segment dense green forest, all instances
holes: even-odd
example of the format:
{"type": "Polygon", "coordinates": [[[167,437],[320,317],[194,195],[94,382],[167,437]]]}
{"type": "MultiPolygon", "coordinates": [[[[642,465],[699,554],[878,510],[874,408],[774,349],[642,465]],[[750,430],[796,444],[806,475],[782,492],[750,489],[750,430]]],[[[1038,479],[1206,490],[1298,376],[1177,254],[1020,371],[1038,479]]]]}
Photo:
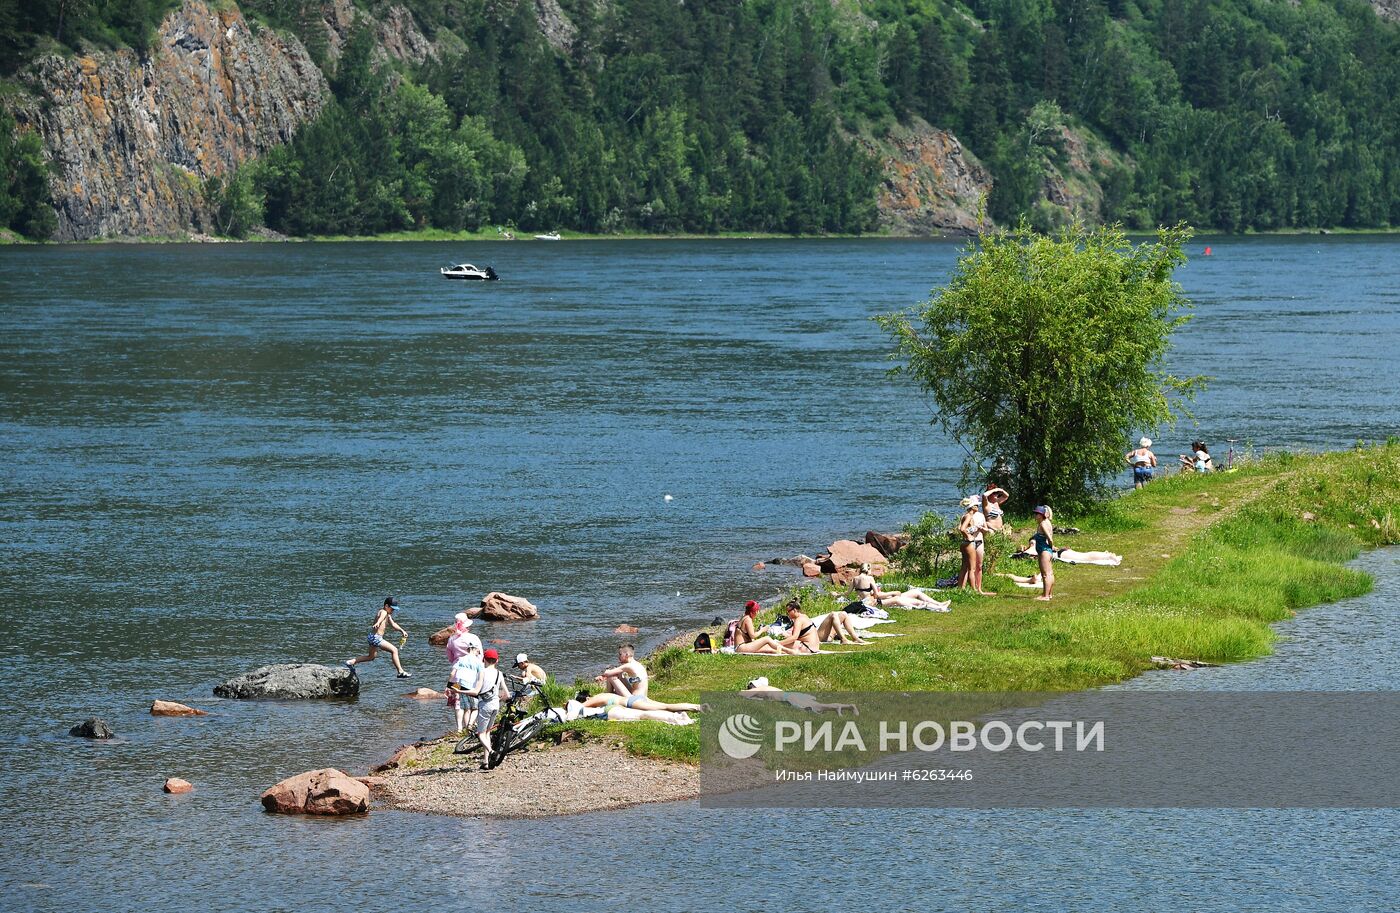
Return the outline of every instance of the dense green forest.
{"type": "MultiPolygon", "coordinates": [[[[315,0],[243,0],[244,12],[268,26],[297,33],[329,75],[335,99],[293,142],[207,190],[220,203],[219,228],[235,235],[259,223],[290,234],[355,234],[428,227],[457,229],[499,224],[580,230],[858,232],[874,228],[878,163],[855,138],[880,138],[893,124],[920,117],[961,137],[996,180],[987,208],[997,221],[1056,219],[1042,199],[1045,170],[1065,163],[1062,125],[1097,135],[1118,154],[1091,177],[1103,188],[1102,218],[1136,228],[1183,221],[1230,231],[1319,226],[1379,227],[1400,224],[1400,29],[1380,19],[1364,0],[886,0],[561,0],[578,30],[567,53],[546,42],[530,0],[404,0],[441,53],[422,67],[382,63],[368,28],[357,31],[332,64],[315,0]]],[[[0,65],[10,71],[52,43],[142,44],[168,4],[160,0],[0,0],[0,65]]]]}

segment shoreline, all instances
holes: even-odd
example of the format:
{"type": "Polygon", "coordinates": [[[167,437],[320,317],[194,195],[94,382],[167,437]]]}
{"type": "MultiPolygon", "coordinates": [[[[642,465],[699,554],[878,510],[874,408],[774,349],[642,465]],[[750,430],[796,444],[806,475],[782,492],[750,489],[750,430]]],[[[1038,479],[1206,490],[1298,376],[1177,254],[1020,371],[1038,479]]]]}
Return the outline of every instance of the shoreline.
{"type": "MultiPolygon", "coordinates": [[[[1146,489],[1109,500],[1112,522],[1084,525],[1092,548],[1113,546],[1126,553],[1119,567],[1074,566],[1058,571],[1057,600],[1047,606],[999,582],[1001,600],[942,591],[955,600],[951,614],[891,610],[905,637],[835,654],[878,657],[878,663],[854,661],[859,679],[849,677],[853,662],[804,663],[801,658],[748,657],[740,666],[732,657],[695,655],[687,649],[695,630],[668,639],[646,659],[653,670],[653,690],[673,699],[697,700],[701,691],[733,691],[745,679],[768,674],[779,686],[816,692],[868,690],[963,691],[1077,691],[1128,680],[1158,666],[1153,656],[1169,656],[1218,664],[1248,661],[1269,654],[1275,624],[1315,605],[1360,595],[1372,589],[1371,576],[1342,566],[1362,552],[1400,542],[1394,515],[1399,506],[1400,440],[1376,447],[1318,454],[1282,454],[1211,476],[1165,477],[1146,489]],[[1153,629],[1150,622],[1168,617],[1162,603],[1200,564],[1218,589],[1215,602],[1196,606],[1196,627],[1179,617],[1153,629]],[[1229,601],[1256,588],[1245,571],[1221,576],[1219,567],[1248,566],[1253,559],[1270,568],[1281,604],[1231,605],[1229,601]],[[1368,473],[1376,463],[1392,463],[1374,469],[1391,482],[1360,511],[1337,492],[1351,491],[1351,473],[1368,473]],[[1072,647],[1063,657],[1023,632],[1028,623],[1067,624],[1072,647]],[[1129,615],[1134,604],[1146,604],[1128,645],[1099,643],[1111,616],[1129,615]],[[1049,663],[996,666],[984,644],[989,641],[1020,660],[1037,660],[1036,651],[1054,653],[1049,663]],[[1209,643],[1231,640],[1232,656],[1170,649],[1172,641],[1209,643]],[[933,652],[937,680],[923,681],[907,665],[917,652],[933,652]],[[1251,533],[1275,539],[1255,555],[1239,548],[1251,533]],[[859,669],[901,667],[901,679],[873,680],[859,669]],[[961,663],[983,675],[967,686],[949,678],[961,663]],[[1123,504],[1155,517],[1156,525],[1136,526],[1123,504]],[[1135,540],[1144,546],[1136,556],[1121,544],[1135,540]]],[[[413,759],[417,771],[388,771],[385,794],[398,809],[461,816],[545,817],[698,797],[698,733],[658,723],[603,724],[568,724],[602,755],[575,756],[567,746],[544,746],[519,757],[529,765],[513,775],[516,757],[488,775],[505,788],[505,801],[479,793],[477,806],[463,798],[473,782],[479,791],[485,778],[453,768],[450,752],[413,759]],[[645,783],[665,783],[652,792],[599,800],[574,784],[601,774],[578,763],[586,759],[610,771],[623,762],[645,783]],[[564,785],[572,800],[522,807],[515,797],[540,780],[564,785]],[[422,782],[402,783],[409,777],[456,782],[456,787],[431,790],[422,782]]],[[[811,581],[797,580],[788,592],[811,581]]]]}
{"type": "Polygon", "coordinates": [[[625,751],[618,740],[585,736],[558,745],[542,739],[525,752],[513,753],[505,763],[491,771],[478,771],[475,760],[459,760],[451,752],[451,738],[400,747],[389,763],[397,765],[385,771],[382,764],[367,779],[373,797],[386,803],[389,810],[469,818],[500,818],[509,819],[559,817],[621,809],[636,805],[691,800],[699,797],[699,770],[696,765],[634,756],[625,751]]]}
{"type": "MultiPolygon", "coordinates": [[[[26,239],[13,233],[0,236],[0,249],[9,246],[66,246],[206,244],[397,243],[451,242],[458,243],[559,243],[535,238],[532,232],[524,232],[509,240],[492,230],[455,232],[433,229],[357,236],[333,235],[296,236],[258,235],[239,239],[191,232],[174,235],[119,236],[62,241],[26,239]]],[[[854,234],[791,234],[767,232],[673,233],[648,233],[642,232],[598,233],[563,231],[560,241],[714,241],[759,240],[813,241],[826,240],[869,240],[961,242],[976,236],[971,232],[945,232],[935,235],[903,234],[879,231],[854,234]]],[[[1400,234],[1400,226],[1367,228],[1294,228],[1263,231],[1229,232],[1197,227],[1194,236],[1196,240],[1206,237],[1228,239],[1288,237],[1382,237],[1400,234]]],[[[1154,233],[1148,230],[1126,231],[1129,237],[1152,237],[1154,233]]]]}

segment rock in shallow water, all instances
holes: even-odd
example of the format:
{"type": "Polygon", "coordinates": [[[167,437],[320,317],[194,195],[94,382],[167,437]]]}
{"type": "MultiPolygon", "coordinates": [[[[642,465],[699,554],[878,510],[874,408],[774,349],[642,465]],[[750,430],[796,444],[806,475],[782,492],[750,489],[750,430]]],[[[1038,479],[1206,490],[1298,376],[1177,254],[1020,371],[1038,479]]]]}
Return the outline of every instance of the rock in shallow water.
{"type": "Polygon", "coordinates": [[[359,690],[359,677],[348,668],[305,663],[285,663],[265,666],[244,675],[233,678],[215,687],[212,692],[219,697],[240,699],[261,698],[290,699],[314,699],[332,697],[348,697],[357,695],[359,690]]]}
{"type": "Polygon", "coordinates": [[[82,723],[69,729],[69,734],[72,736],[103,740],[112,739],[115,734],[108,723],[98,718],[89,718],[82,723]]]}
{"type": "Polygon", "coordinates": [[[171,777],[167,779],[164,783],[162,788],[165,793],[178,795],[192,792],[194,788],[191,783],[180,778],[171,777]]]}
{"type": "Polygon", "coordinates": [[[363,813],[369,811],[369,789],[367,785],[337,769],[327,768],[307,772],[285,779],[263,793],[260,801],[266,811],[281,814],[344,815],[363,813]]]}
{"type": "Polygon", "coordinates": [[[155,699],[149,712],[154,716],[167,716],[176,717],[209,715],[205,711],[175,702],[155,699]]]}
{"type": "Polygon", "coordinates": [[[468,609],[467,614],[473,617],[480,617],[490,621],[519,621],[536,619],[540,616],[537,607],[524,598],[494,591],[487,594],[481,601],[480,608],[468,609]]]}

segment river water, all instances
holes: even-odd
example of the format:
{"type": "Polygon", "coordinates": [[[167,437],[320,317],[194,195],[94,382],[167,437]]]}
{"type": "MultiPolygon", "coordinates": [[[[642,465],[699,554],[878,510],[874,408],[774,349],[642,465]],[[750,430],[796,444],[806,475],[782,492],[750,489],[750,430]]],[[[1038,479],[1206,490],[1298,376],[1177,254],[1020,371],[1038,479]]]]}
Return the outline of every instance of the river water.
{"type": "MultiPolygon", "coordinates": [[[[927,403],[884,377],[886,343],[868,317],[914,304],[948,274],[955,244],[874,240],[0,248],[0,423],[8,450],[0,475],[0,593],[9,609],[8,656],[0,668],[0,909],[315,910],[344,906],[346,893],[383,893],[366,904],[592,910],[627,899],[646,909],[847,909],[859,904],[931,909],[1373,909],[1397,906],[1394,812],[708,812],[685,803],[541,822],[466,821],[384,812],[356,821],[300,821],[262,815],[255,795],[281,776],[327,763],[360,771],[401,742],[445,728],[441,708],[405,700],[385,661],[365,668],[359,701],[297,705],[220,702],[208,690],[224,677],[276,660],[335,662],[357,653],[376,604],[391,591],[403,600],[413,684],[436,685],[445,670],[424,636],[492,588],[527,596],[543,610],[539,623],[484,627],[507,653],[526,649],[565,678],[602,664],[618,642],[617,623],[637,624],[643,646],[777,589],[789,578],[748,565],[901,523],[957,495],[959,451],[930,427],[927,403]],[[463,258],[492,263],[506,281],[490,285],[443,283],[435,267],[463,258]],[[120,738],[109,745],[68,738],[66,728],[94,713],[111,721],[120,738]],[[213,710],[200,720],[153,720],[145,710],[156,696],[213,710]],[[165,797],[158,784],[172,774],[197,783],[193,796],[165,797]]],[[[1198,309],[1173,350],[1173,370],[1216,377],[1195,408],[1198,424],[1158,435],[1158,454],[1172,456],[1199,434],[1223,457],[1226,437],[1257,447],[1335,447],[1400,433],[1400,390],[1391,377],[1400,315],[1400,237],[1201,238],[1180,278],[1198,309]]],[[[1362,559],[1381,581],[1376,593],[1290,621],[1276,657],[1227,669],[1143,677],[1129,687],[1396,688],[1400,561],[1392,551],[1362,559]]]]}

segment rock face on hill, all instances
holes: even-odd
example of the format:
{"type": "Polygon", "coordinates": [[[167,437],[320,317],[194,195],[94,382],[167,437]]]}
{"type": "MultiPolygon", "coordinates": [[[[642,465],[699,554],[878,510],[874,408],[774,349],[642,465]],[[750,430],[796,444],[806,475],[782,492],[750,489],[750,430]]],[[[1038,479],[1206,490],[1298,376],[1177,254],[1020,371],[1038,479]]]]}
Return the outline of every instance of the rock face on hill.
{"type": "Polygon", "coordinates": [[[916,118],[910,125],[896,127],[879,140],[861,139],[861,144],[879,159],[884,173],[877,200],[879,228],[895,234],[922,236],[969,233],[976,230],[980,200],[992,187],[991,174],[953,134],[933,127],[916,118]]]}
{"type": "Polygon", "coordinates": [[[300,125],[319,114],[327,94],[326,81],[297,39],[252,27],[233,4],[215,9],[200,0],[187,0],[164,19],[147,55],[126,50],[76,57],[47,56],[20,75],[28,93],[6,100],[22,128],[38,129],[54,171],[52,187],[58,218],[57,240],[71,240],[113,236],[173,234],[204,226],[209,221],[201,189],[203,181],[289,140],[300,125]]]}

